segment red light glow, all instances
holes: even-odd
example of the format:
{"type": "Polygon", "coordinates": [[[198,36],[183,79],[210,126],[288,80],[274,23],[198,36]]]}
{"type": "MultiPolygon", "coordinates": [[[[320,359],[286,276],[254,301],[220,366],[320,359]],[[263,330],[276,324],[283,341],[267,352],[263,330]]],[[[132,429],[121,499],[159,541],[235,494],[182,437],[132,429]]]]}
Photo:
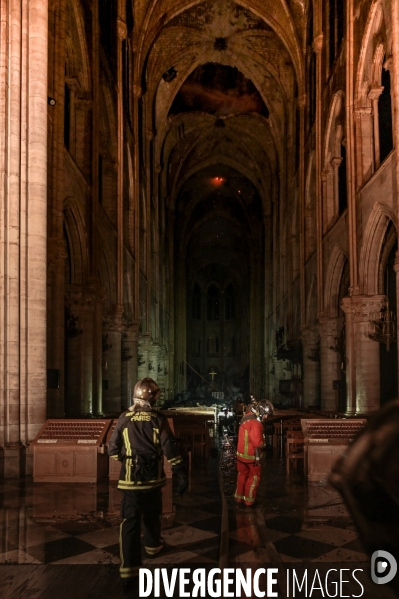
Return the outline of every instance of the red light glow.
{"type": "Polygon", "coordinates": [[[224,178],[220,177],[213,177],[211,180],[212,184],[216,186],[218,186],[224,183],[224,178]]]}

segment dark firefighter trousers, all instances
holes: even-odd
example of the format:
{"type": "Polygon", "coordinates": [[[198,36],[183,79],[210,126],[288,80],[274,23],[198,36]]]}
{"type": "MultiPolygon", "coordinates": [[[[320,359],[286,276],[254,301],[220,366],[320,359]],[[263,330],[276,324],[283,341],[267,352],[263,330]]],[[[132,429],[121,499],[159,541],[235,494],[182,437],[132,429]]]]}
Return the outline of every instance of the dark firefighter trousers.
{"type": "Polygon", "coordinates": [[[160,518],[162,511],[162,490],[160,487],[152,490],[134,491],[122,491],[124,496],[121,505],[121,514],[122,522],[120,525],[120,537],[119,541],[121,562],[120,571],[121,578],[132,578],[138,576],[139,570],[142,563],[141,550],[141,522],[143,518],[144,532],[144,544],[147,554],[151,555],[157,553],[162,544],[161,535],[161,525],[160,518]]]}

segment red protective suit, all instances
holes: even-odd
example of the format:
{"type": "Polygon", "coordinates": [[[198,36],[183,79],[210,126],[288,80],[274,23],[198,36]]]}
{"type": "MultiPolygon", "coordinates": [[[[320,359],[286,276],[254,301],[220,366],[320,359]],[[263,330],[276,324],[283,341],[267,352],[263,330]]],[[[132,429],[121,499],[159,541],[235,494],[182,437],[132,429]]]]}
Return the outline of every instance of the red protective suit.
{"type": "Polygon", "coordinates": [[[247,505],[251,505],[255,502],[256,492],[260,482],[261,468],[259,460],[260,447],[264,444],[263,427],[261,423],[251,411],[242,418],[239,429],[237,449],[237,470],[238,472],[235,496],[236,501],[240,503],[243,502],[247,505]]]}

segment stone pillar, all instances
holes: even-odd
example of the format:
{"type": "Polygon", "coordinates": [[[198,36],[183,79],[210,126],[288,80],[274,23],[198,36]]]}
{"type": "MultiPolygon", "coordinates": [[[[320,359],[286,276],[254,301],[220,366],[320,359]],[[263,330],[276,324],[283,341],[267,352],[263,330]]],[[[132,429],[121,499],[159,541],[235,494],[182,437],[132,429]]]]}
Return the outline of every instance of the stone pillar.
{"type": "Polygon", "coordinates": [[[378,170],[380,163],[380,151],[379,128],[379,120],[378,101],[380,96],[384,89],[384,86],[378,86],[371,89],[367,97],[372,101],[373,115],[373,123],[374,145],[374,158],[375,170],[378,170]]]}
{"type": "Polygon", "coordinates": [[[150,376],[149,371],[149,350],[151,346],[151,341],[149,335],[140,335],[138,341],[138,355],[137,359],[138,369],[138,380],[150,376]]]}
{"type": "Polygon", "coordinates": [[[65,400],[64,396],[65,386],[65,326],[64,317],[65,303],[64,299],[65,293],[65,276],[64,272],[66,255],[64,244],[64,239],[58,239],[54,237],[49,240],[48,249],[48,319],[49,325],[47,338],[48,342],[47,355],[47,368],[52,370],[59,377],[54,376],[54,383],[48,388],[47,395],[47,414],[48,418],[64,417],[65,400]],[[58,378],[58,389],[56,384],[58,378]]]}
{"type": "Polygon", "coordinates": [[[131,406],[134,386],[138,379],[137,373],[138,335],[138,323],[125,325],[125,329],[122,335],[122,406],[127,407],[131,406]]]}
{"type": "Polygon", "coordinates": [[[122,311],[117,309],[104,320],[103,329],[103,410],[105,414],[119,414],[122,410],[121,406],[122,364],[122,334],[124,330],[124,325],[122,319],[122,311]]]}
{"type": "Polygon", "coordinates": [[[32,0],[28,2],[11,0],[0,3],[0,183],[1,191],[0,234],[0,377],[0,444],[4,446],[4,476],[21,476],[24,468],[24,446],[36,435],[46,418],[46,254],[47,232],[47,120],[48,6],[47,0],[32,0]]]}
{"type": "Polygon", "coordinates": [[[356,133],[361,142],[356,144],[356,157],[357,173],[356,177],[357,181],[357,188],[361,187],[366,182],[367,182],[374,172],[374,153],[373,130],[373,111],[371,107],[369,108],[363,108],[355,110],[356,126],[356,133]]]}
{"type": "Polygon", "coordinates": [[[320,371],[321,393],[321,409],[328,411],[338,411],[339,396],[338,391],[333,388],[333,381],[341,378],[341,355],[332,349],[336,343],[336,339],[339,335],[343,322],[342,317],[331,318],[327,317],[319,317],[320,345],[320,371]]]}
{"type": "Polygon", "coordinates": [[[103,304],[105,297],[105,288],[99,288],[94,298],[93,331],[93,414],[102,417],[103,415],[103,388],[102,357],[103,335],[102,331],[103,323],[103,304]]]}
{"type": "Polygon", "coordinates": [[[167,393],[165,384],[166,356],[166,346],[161,346],[159,351],[158,372],[157,378],[157,382],[161,390],[161,395],[160,399],[162,403],[167,397],[166,393],[167,393]]]}
{"type": "Polygon", "coordinates": [[[378,318],[381,309],[385,304],[385,296],[379,295],[370,296],[357,295],[342,299],[342,308],[345,312],[347,357],[348,361],[347,370],[350,374],[350,380],[347,379],[348,395],[348,413],[356,413],[365,414],[377,411],[380,405],[380,358],[379,343],[368,337],[370,321],[378,318]]]}
{"type": "Polygon", "coordinates": [[[156,382],[158,382],[158,374],[159,356],[160,348],[158,344],[152,344],[149,353],[149,376],[156,382]]]}
{"type": "Polygon", "coordinates": [[[93,414],[93,335],[95,292],[92,288],[67,285],[66,312],[66,345],[65,386],[65,414],[69,417],[79,417],[93,414]]]}
{"type": "Polygon", "coordinates": [[[301,328],[301,334],[303,349],[303,407],[307,408],[310,406],[320,405],[320,354],[318,329],[314,327],[305,326],[301,328]]]}

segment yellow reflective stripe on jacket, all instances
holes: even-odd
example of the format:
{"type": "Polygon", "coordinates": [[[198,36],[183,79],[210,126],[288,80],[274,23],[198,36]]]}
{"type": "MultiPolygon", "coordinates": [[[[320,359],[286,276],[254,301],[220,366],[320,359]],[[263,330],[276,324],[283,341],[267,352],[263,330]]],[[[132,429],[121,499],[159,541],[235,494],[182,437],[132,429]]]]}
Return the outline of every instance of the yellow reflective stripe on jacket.
{"type": "Polygon", "coordinates": [[[160,444],[159,435],[159,429],[157,428],[153,428],[153,441],[154,445],[158,445],[160,444]]]}
{"type": "Polygon", "coordinates": [[[175,457],[168,460],[169,464],[174,465],[176,465],[182,462],[183,461],[180,455],[175,457]]]}
{"type": "Polygon", "coordinates": [[[136,481],[138,482],[123,480],[118,480],[118,489],[125,490],[149,490],[160,486],[164,486],[166,483],[166,477],[162,477],[164,478],[148,481],[136,481]]]}
{"type": "Polygon", "coordinates": [[[245,459],[254,460],[256,459],[256,456],[245,454],[243,454],[237,451],[236,454],[237,456],[245,459]]]}
{"type": "Polygon", "coordinates": [[[244,455],[248,454],[248,450],[249,434],[247,428],[244,432],[244,455]]]}
{"type": "Polygon", "coordinates": [[[250,488],[250,490],[249,495],[251,501],[253,496],[253,491],[256,485],[258,477],[256,476],[258,475],[254,475],[253,482],[250,488]]]}
{"type": "MultiPolygon", "coordinates": [[[[123,431],[123,436],[127,455],[131,455],[131,448],[130,441],[127,428],[126,427],[123,431]]],[[[125,478],[126,481],[131,481],[132,462],[132,458],[127,458],[125,464],[126,471],[125,478]]]]}

